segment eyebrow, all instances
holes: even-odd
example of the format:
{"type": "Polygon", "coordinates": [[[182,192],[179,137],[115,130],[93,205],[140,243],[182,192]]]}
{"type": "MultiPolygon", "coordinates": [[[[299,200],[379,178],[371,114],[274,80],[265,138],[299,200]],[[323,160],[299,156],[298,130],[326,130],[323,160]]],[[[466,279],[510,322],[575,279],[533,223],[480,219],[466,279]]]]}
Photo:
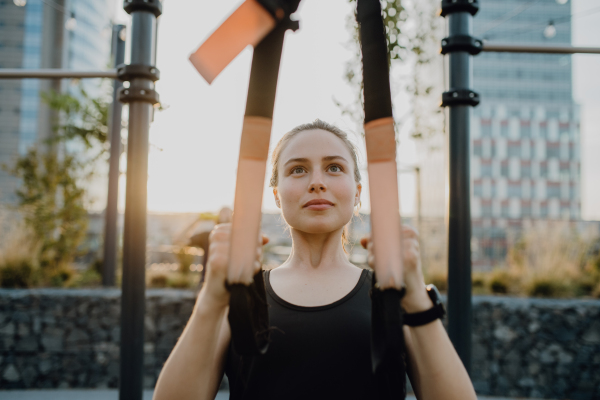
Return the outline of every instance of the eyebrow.
{"type": "MultiPolygon", "coordinates": [[[[330,161],[336,159],[341,159],[348,163],[348,162],[344,157],[336,155],[332,155],[334,156],[326,156],[322,158],[322,161],[330,161]]],[[[291,163],[296,162],[307,162],[310,160],[306,158],[292,158],[285,163],[284,166],[291,163]]]]}

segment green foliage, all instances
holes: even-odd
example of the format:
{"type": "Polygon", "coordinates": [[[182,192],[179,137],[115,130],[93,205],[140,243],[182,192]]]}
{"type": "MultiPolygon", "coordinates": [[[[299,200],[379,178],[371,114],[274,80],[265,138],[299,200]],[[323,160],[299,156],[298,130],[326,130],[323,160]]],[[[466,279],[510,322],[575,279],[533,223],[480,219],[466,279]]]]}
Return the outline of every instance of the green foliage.
{"type": "Polygon", "coordinates": [[[155,275],[151,276],[150,280],[149,285],[152,288],[166,288],[168,279],[167,275],[163,274],[157,274],[159,275],[155,275]]]}
{"type": "MultiPolygon", "coordinates": [[[[396,118],[396,127],[398,132],[412,116],[414,125],[411,134],[412,138],[428,138],[444,131],[443,114],[439,104],[441,93],[441,82],[436,82],[431,78],[442,74],[439,66],[433,60],[440,60],[439,49],[440,40],[443,33],[442,24],[437,13],[439,0],[422,0],[409,2],[405,0],[381,0],[383,22],[385,27],[392,91],[393,96],[399,87],[407,90],[411,97],[411,109],[396,118]],[[395,72],[396,68],[405,70],[412,66],[410,75],[402,74],[400,78],[395,72]]],[[[352,34],[353,57],[346,63],[345,78],[357,95],[348,103],[343,103],[334,99],[335,104],[341,109],[343,115],[349,116],[356,123],[358,132],[362,132],[363,112],[361,57],[358,29],[354,15],[350,15],[347,21],[347,28],[352,34]]],[[[348,0],[351,4],[356,4],[356,0],[348,0]]]]}
{"type": "Polygon", "coordinates": [[[47,272],[47,281],[50,286],[59,287],[63,287],[74,275],[74,271],[70,267],[66,266],[60,266],[55,268],[54,268],[47,272]]]}
{"type": "Polygon", "coordinates": [[[18,262],[5,263],[0,268],[0,286],[4,288],[25,288],[33,286],[39,279],[39,268],[31,262],[26,260],[22,260],[18,262]]]}
{"type": "Polygon", "coordinates": [[[91,266],[91,267],[80,273],[74,274],[70,279],[66,281],[66,286],[75,288],[88,287],[92,287],[100,285],[102,280],[101,274],[95,270],[94,265],[91,266]]]}
{"type": "Polygon", "coordinates": [[[182,274],[187,275],[190,271],[190,267],[194,259],[194,255],[189,252],[187,247],[182,246],[176,254],[176,257],[179,263],[179,270],[182,274]]]}
{"type": "Polygon", "coordinates": [[[61,123],[54,128],[54,135],[45,142],[29,149],[26,154],[18,158],[12,167],[4,167],[14,175],[21,178],[22,184],[17,190],[18,208],[27,226],[33,234],[35,243],[39,244],[37,257],[48,282],[55,286],[60,286],[69,280],[73,274],[69,266],[76,255],[80,244],[85,236],[87,228],[87,201],[85,185],[94,174],[95,162],[106,151],[107,133],[108,102],[103,99],[93,99],[81,88],[77,96],[52,92],[41,95],[45,102],[58,113],[61,123]]]}
{"type": "Polygon", "coordinates": [[[489,289],[491,293],[500,294],[507,294],[511,285],[512,280],[510,275],[507,271],[500,269],[496,269],[492,271],[489,277],[488,284],[489,289]]]}
{"type": "Polygon", "coordinates": [[[554,279],[548,276],[534,276],[525,285],[525,292],[528,296],[537,297],[564,297],[572,295],[571,287],[567,281],[554,279]]]}

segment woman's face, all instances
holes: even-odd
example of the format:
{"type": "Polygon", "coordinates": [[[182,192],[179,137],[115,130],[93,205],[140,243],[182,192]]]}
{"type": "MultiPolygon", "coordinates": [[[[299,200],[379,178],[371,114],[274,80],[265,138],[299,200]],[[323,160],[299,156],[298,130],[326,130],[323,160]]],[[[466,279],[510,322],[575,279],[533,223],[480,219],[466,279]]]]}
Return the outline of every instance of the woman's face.
{"type": "Polygon", "coordinates": [[[354,163],[350,151],[341,139],[327,131],[316,129],[301,132],[292,138],[285,146],[279,157],[278,177],[278,185],[273,192],[286,222],[293,228],[306,233],[327,233],[340,229],[351,220],[354,208],[360,201],[361,185],[354,181],[354,163]]]}

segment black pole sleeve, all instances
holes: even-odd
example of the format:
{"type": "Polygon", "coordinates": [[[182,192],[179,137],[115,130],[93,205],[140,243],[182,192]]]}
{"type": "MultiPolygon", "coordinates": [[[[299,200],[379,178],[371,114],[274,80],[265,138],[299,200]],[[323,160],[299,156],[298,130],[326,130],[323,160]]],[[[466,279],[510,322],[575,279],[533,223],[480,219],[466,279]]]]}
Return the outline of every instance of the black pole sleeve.
{"type": "Polygon", "coordinates": [[[286,30],[290,27],[289,20],[280,22],[269,35],[268,35],[255,47],[252,62],[245,116],[256,116],[272,118],[274,106],[283,42],[286,30]]]}
{"type": "Polygon", "coordinates": [[[357,0],[357,21],[359,25],[359,36],[362,54],[364,98],[365,123],[382,118],[392,117],[392,107],[389,77],[389,64],[385,30],[383,22],[379,0],[357,0]]]}

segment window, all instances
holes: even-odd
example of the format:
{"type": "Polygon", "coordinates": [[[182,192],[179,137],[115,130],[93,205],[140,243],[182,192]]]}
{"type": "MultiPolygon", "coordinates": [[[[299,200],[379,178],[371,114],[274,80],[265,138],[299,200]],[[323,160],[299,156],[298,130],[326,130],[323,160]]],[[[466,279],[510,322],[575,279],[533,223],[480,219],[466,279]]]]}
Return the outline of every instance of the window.
{"type": "Polygon", "coordinates": [[[527,138],[531,137],[531,126],[529,121],[521,121],[520,134],[521,137],[527,137],[527,138]]]}
{"type": "Polygon", "coordinates": [[[484,137],[491,137],[492,135],[492,130],[491,123],[488,121],[482,121],[481,128],[481,136],[484,137]]]}
{"type": "Polygon", "coordinates": [[[502,203],[501,206],[501,216],[505,218],[508,218],[509,216],[509,204],[507,203],[502,203]]]}
{"type": "Polygon", "coordinates": [[[511,142],[509,141],[507,148],[507,153],[508,157],[515,157],[520,158],[521,154],[521,147],[519,142],[511,142]]]}
{"type": "Polygon", "coordinates": [[[521,183],[519,182],[510,182],[508,185],[508,197],[521,197],[521,183]]]}
{"type": "Polygon", "coordinates": [[[502,161],[501,164],[500,173],[502,177],[508,177],[509,172],[509,168],[508,161],[502,161]]]}
{"type": "Polygon", "coordinates": [[[506,121],[502,121],[500,125],[500,136],[504,137],[508,137],[508,130],[509,132],[508,122],[506,121]]]}
{"type": "Polygon", "coordinates": [[[479,197],[481,197],[483,192],[481,182],[475,182],[473,186],[473,188],[474,196],[479,197]]]}
{"type": "Polygon", "coordinates": [[[493,215],[492,208],[492,204],[489,202],[487,202],[482,204],[482,216],[485,217],[492,217],[493,215]]]}
{"type": "Polygon", "coordinates": [[[532,214],[531,209],[531,203],[529,202],[523,202],[521,205],[521,216],[526,218],[530,218],[532,214]]]}
{"type": "Polygon", "coordinates": [[[473,153],[476,157],[477,156],[481,157],[482,153],[482,146],[481,141],[474,141],[473,146],[473,153]]]}
{"type": "Polygon", "coordinates": [[[539,136],[542,138],[547,138],[548,132],[548,130],[547,123],[544,122],[540,124],[539,131],[539,136]]]}
{"type": "Polygon", "coordinates": [[[558,143],[554,143],[548,142],[546,144],[546,154],[547,158],[557,158],[559,157],[559,153],[560,147],[558,143]]]}
{"type": "Polygon", "coordinates": [[[521,174],[522,178],[531,178],[531,168],[530,164],[521,164],[521,174]]]}
{"type": "Polygon", "coordinates": [[[482,161],[481,168],[481,177],[492,177],[492,167],[491,163],[483,163],[482,161]]]}
{"type": "Polygon", "coordinates": [[[547,188],[547,197],[550,198],[556,198],[560,197],[560,185],[555,183],[550,183],[549,181],[547,188]]]}

